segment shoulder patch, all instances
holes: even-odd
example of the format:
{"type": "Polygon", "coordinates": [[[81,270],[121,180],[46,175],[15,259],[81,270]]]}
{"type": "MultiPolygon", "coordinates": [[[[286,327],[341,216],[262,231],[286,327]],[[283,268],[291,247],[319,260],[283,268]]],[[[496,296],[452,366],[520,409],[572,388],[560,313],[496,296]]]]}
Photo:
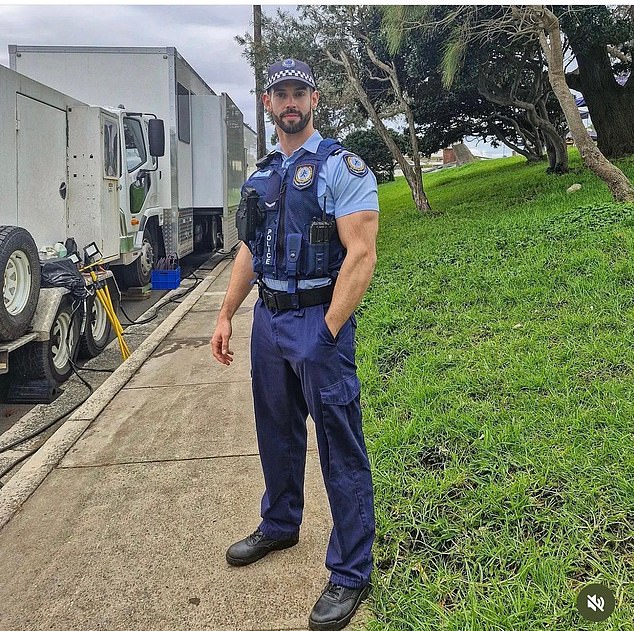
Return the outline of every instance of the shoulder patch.
{"type": "Polygon", "coordinates": [[[348,153],[342,157],[349,172],[354,175],[358,177],[364,177],[368,172],[368,168],[364,161],[360,157],[355,154],[348,153]]]}
{"type": "Polygon", "coordinates": [[[304,189],[309,187],[312,183],[314,179],[315,171],[314,165],[310,164],[301,164],[296,167],[293,180],[293,185],[298,189],[304,189]]]}

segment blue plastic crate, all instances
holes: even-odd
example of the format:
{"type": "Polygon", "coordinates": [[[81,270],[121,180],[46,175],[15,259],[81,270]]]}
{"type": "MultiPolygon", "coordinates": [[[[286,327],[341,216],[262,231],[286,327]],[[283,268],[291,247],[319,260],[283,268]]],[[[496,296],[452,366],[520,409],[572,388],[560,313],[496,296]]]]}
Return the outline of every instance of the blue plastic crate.
{"type": "Polygon", "coordinates": [[[151,279],[152,289],[156,290],[173,289],[179,287],[181,279],[180,272],[180,266],[174,270],[153,270],[151,274],[151,279]]]}

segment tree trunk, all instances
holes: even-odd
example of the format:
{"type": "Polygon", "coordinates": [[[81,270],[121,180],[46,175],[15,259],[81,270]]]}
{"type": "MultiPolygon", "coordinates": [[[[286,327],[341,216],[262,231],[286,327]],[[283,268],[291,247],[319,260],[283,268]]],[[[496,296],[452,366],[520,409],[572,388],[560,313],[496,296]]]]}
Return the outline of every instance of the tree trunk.
{"type": "Polygon", "coordinates": [[[424,214],[431,210],[429,203],[424,192],[422,178],[422,170],[420,164],[420,157],[417,153],[417,145],[415,141],[412,151],[416,167],[412,167],[403,154],[387,129],[369,98],[355,72],[351,62],[345,52],[341,51],[338,59],[334,57],[330,51],[326,51],[331,61],[344,66],[347,75],[360,101],[379,134],[388,147],[402,171],[411,190],[413,200],[418,211],[424,214]]]}
{"type": "Polygon", "coordinates": [[[546,104],[547,94],[545,97],[538,102],[537,109],[542,120],[547,121],[547,126],[542,126],[541,132],[544,137],[549,161],[549,166],[548,173],[564,174],[569,172],[569,163],[567,146],[565,140],[560,134],[550,120],[546,104]]]}
{"type": "Polygon", "coordinates": [[[634,154],[634,84],[631,79],[623,87],[615,80],[606,46],[586,47],[585,42],[571,38],[570,42],[578,64],[578,71],[566,77],[571,88],[579,91],[583,94],[592,122],[597,133],[597,141],[600,151],[607,157],[615,158],[634,154]]]}
{"type": "Polygon", "coordinates": [[[554,14],[542,6],[527,9],[537,12],[542,22],[543,31],[539,33],[540,43],[548,61],[548,68],[550,83],[564,113],[573,139],[581,155],[584,165],[588,168],[606,183],[615,201],[624,202],[634,202],[634,188],[622,171],[608,161],[591,139],[584,126],[573,97],[567,85],[564,73],[563,54],[561,42],[561,34],[558,20],[554,14]]]}
{"type": "Polygon", "coordinates": [[[519,125],[514,122],[514,125],[518,131],[518,133],[523,140],[524,145],[522,146],[513,142],[502,133],[498,126],[493,123],[492,122],[491,127],[497,139],[516,153],[525,157],[528,162],[531,163],[538,162],[543,160],[543,156],[540,152],[536,151],[535,147],[528,143],[526,136],[520,129],[519,125]]]}
{"type": "Polygon", "coordinates": [[[569,172],[567,147],[565,142],[553,127],[552,130],[542,128],[546,142],[546,146],[549,162],[549,173],[563,174],[569,172]]]}

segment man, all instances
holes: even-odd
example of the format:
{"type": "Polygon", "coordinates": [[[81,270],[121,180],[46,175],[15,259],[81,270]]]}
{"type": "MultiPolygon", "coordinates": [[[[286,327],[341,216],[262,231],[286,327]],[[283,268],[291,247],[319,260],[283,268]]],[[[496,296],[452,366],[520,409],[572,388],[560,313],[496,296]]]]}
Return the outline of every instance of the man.
{"type": "Polygon", "coordinates": [[[258,170],[245,182],[238,220],[241,244],[211,342],[213,357],[229,366],[234,355],[229,346],[232,318],[257,279],[260,297],[254,309],[251,345],[252,385],[259,450],[266,488],[261,504],[262,522],[255,532],[227,549],[227,563],[238,567],[252,563],[272,552],[297,545],[302,515],[308,413],[315,422],[321,466],[333,518],[333,526],[325,562],[332,575],[309,616],[310,629],[328,631],[344,628],[368,593],[372,561],[371,549],[375,533],[371,474],[361,426],[360,389],[354,358],[355,321],[353,312],[369,285],[376,261],[375,243],[378,225],[378,205],[376,179],[359,157],[344,150],[336,141],[323,139],[313,126],[313,112],[320,98],[310,66],[300,61],[288,59],[270,66],[262,100],[275,125],[279,141],[273,152],[258,162],[258,170]]]}

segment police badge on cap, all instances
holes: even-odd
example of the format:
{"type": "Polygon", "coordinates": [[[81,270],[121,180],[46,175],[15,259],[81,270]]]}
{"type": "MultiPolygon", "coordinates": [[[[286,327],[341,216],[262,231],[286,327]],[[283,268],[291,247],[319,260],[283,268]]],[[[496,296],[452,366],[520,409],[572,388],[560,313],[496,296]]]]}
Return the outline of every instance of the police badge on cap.
{"type": "Polygon", "coordinates": [[[299,81],[306,84],[316,90],[316,83],[311,68],[304,62],[289,58],[273,64],[268,68],[268,78],[263,90],[267,91],[275,85],[283,81],[292,80],[299,81]]]}

